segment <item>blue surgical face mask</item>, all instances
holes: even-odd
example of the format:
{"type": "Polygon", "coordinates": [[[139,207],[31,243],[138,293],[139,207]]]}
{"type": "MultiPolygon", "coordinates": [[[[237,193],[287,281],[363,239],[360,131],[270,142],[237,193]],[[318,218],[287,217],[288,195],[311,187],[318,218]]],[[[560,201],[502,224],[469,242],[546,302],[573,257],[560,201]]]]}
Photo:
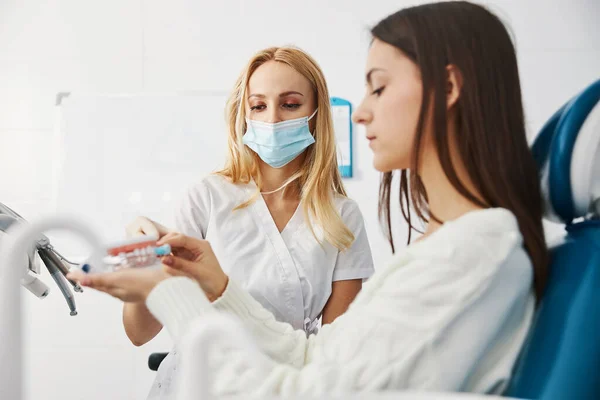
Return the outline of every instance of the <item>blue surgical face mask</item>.
{"type": "Polygon", "coordinates": [[[317,111],[317,110],[309,117],[305,117],[274,123],[263,122],[247,119],[247,129],[243,137],[243,143],[257,153],[262,160],[272,167],[277,168],[281,168],[293,160],[305,150],[308,146],[312,145],[315,141],[310,131],[308,122],[313,118],[317,111]]]}

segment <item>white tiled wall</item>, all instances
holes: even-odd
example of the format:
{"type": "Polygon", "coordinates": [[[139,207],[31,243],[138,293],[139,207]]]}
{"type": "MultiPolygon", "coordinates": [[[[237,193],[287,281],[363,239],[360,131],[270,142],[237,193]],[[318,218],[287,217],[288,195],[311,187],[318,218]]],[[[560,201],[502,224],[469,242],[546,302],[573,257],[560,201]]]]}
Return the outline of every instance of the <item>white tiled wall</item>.
{"type": "MultiPolygon", "coordinates": [[[[363,95],[363,66],[369,40],[369,26],[398,8],[421,1],[380,0],[376,1],[308,0],[293,2],[274,0],[224,0],[219,2],[202,0],[46,0],[1,0],[0,10],[0,200],[12,206],[28,219],[50,211],[51,180],[53,109],[56,93],[62,91],[95,92],[121,92],[199,90],[229,90],[250,54],[269,45],[294,44],[304,48],[318,60],[325,72],[332,95],[348,98],[356,105],[363,95]]],[[[63,298],[56,293],[43,301],[24,295],[26,306],[28,399],[67,399],[143,399],[154,376],[146,367],[146,356],[153,351],[168,349],[169,339],[163,332],[155,342],[136,349],[128,343],[121,326],[120,303],[96,292],[77,297],[80,316],[69,317],[63,298]]],[[[530,137],[534,135],[548,116],[568,98],[600,75],[600,3],[596,0],[500,0],[487,2],[511,27],[516,36],[530,137]]],[[[362,137],[363,131],[357,128],[355,148],[356,177],[346,182],[351,196],[358,201],[365,216],[377,264],[384,262],[390,252],[379,231],[376,212],[378,176],[371,167],[371,153],[362,137]]],[[[399,232],[398,243],[402,242],[404,232],[399,232]]]]}

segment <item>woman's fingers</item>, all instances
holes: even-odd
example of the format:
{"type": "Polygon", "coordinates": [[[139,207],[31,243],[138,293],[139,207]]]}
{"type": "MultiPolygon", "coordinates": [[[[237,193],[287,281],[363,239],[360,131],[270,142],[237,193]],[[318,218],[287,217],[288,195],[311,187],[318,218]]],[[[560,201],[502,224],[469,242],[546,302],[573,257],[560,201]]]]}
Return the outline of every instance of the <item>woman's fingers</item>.
{"type": "MultiPolygon", "coordinates": [[[[208,242],[194,238],[179,234],[168,234],[160,242],[160,244],[169,244],[175,250],[183,249],[193,254],[193,257],[182,257],[175,255],[170,255],[163,258],[162,261],[165,266],[164,270],[172,275],[177,275],[184,274],[196,280],[205,293],[208,299],[212,301],[220,297],[227,286],[228,282],[228,277],[223,271],[208,242]]],[[[178,254],[176,250],[173,254],[178,254]]]]}
{"type": "Polygon", "coordinates": [[[179,237],[184,235],[174,232],[170,232],[158,241],[157,245],[170,244],[172,251],[172,255],[186,259],[193,262],[199,253],[196,249],[192,250],[187,248],[182,244],[184,244],[189,247],[190,241],[179,237]]]}
{"type": "Polygon", "coordinates": [[[114,295],[113,292],[115,288],[107,277],[101,274],[87,274],[80,271],[71,271],[67,276],[68,279],[73,280],[79,282],[82,286],[106,293],[112,296],[119,297],[114,295]]]}
{"type": "Polygon", "coordinates": [[[172,247],[186,249],[191,251],[195,251],[203,248],[203,240],[201,240],[178,233],[171,233],[173,232],[167,234],[157,242],[159,245],[168,244],[172,247]]]}
{"type": "Polygon", "coordinates": [[[181,248],[190,250],[194,250],[197,246],[197,240],[182,234],[178,233],[168,233],[162,238],[158,241],[158,245],[168,244],[172,247],[181,248]]]}
{"type": "Polygon", "coordinates": [[[197,253],[192,252],[189,250],[182,248],[172,248],[172,254],[178,257],[192,261],[195,260],[197,253]]]}
{"type": "Polygon", "coordinates": [[[108,273],[86,274],[81,271],[73,271],[68,274],[68,278],[78,281],[84,286],[103,292],[127,302],[133,302],[144,301],[152,289],[161,281],[169,277],[162,269],[148,268],[127,268],[122,270],[108,273]]]}
{"type": "MultiPolygon", "coordinates": [[[[186,275],[193,276],[197,281],[200,277],[200,272],[201,266],[196,262],[190,261],[180,257],[174,256],[165,256],[162,261],[169,269],[180,272],[186,275]]],[[[168,269],[167,272],[170,273],[168,269]]]]}
{"type": "Polygon", "coordinates": [[[105,291],[100,288],[106,289],[112,286],[111,283],[111,276],[108,274],[87,274],[81,271],[71,271],[67,276],[68,279],[74,280],[78,282],[83,286],[89,287],[95,289],[105,291]]]}
{"type": "Polygon", "coordinates": [[[152,221],[155,227],[158,230],[158,234],[159,238],[163,237],[169,233],[170,231],[170,229],[159,223],[154,221],[152,221]]]}
{"type": "Polygon", "coordinates": [[[149,219],[145,217],[138,217],[126,227],[126,232],[128,237],[134,237],[142,235],[154,235],[158,238],[160,236],[159,227],[156,226],[154,222],[149,219]]]}
{"type": "Polygon", "coordinates": [[[67,279],[73,280],[78,282],[83,286],[93,287],[95,280],[95,276],[88,274],[85,273],[81,271],[77,270],[78,271],[72,271],[67,274],[67,279]]]}
{"type": "Polygon", "coordinates": [[[88,275],[79,270],[73,270],[68,273],[66,277],[71,280],[81,283],[86,279],[88,275]]]}
{"type": "Polygon", "coordinates": [[[189,277],[189,275],[177,269],[172,268],[165,264],[163,264],[163,270],[167,273],[172,276],[184,276],[189,277]]]}

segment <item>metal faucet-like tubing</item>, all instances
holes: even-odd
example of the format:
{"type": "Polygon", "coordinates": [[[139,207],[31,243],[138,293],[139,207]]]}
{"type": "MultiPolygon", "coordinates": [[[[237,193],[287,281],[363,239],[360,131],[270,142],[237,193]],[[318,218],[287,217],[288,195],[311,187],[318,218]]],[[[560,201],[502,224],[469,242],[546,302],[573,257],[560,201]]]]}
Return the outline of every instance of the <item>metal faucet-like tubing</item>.
{"type": "Polygon", "coordinates": [[[22,400],[23,391],[22,384],[22,328],[20,288],[20,279],[22,275],[22,269],[17,267],[23,263],[23,256],[29,247],[38,240],[41,234],[46,231],[56,229],[71,231],[80,235],[91,245],[92,251],[89,260],[93,264],[102,262],[102,249],[99,236],[78,219],[67,217],[48,217],[29,224],[20,225],[0,243],[0,399],[22,400]]]}

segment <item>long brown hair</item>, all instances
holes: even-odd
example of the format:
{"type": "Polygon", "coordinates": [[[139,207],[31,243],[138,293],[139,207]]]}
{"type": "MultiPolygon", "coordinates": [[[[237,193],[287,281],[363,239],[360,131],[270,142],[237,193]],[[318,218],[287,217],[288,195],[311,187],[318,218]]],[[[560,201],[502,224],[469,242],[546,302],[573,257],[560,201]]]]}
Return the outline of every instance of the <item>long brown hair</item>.
{"type": "MultiPolygon", "coordinates": [[[[534,268],[534,287],[539,300],[546,284],[548,256],[542,225],[543,205],[537,168],[527,143],[516,53],[509,34],[500,19],[482,6],[462,1],[428,4],[404,9],[385,18],[372,29],[372,36],[394,46],[415,62],[421,73],[423,89],[423,99],[416,132],[411,169],[401,171],[400,184],[400,204],[403,215],[409,226],[409,240],[413,227],[410,210],[411,203],[418,217],[425,221],[429,218],[438,219],[429,213],[427,194],[418,173],[419,155],[426,121],[432,119],[433,137],[443,170],[454,188],[463,196],[481,207],[501,207],[509,210],[516,216],[524,242],[534,268]],[[456,143],[459,154],[481,199],[467,189],[459,178],[451,161],[446,108],[447,68],[450,64],[456,67],[462,75],[463,85],[456,106],[457,116],[456,143]]],[[[379,195],[379,217],[385,224],[388,238],[394,251],[390,217],[390,191],[393,175],[389,172],[383,175],[379,195]]]]}

